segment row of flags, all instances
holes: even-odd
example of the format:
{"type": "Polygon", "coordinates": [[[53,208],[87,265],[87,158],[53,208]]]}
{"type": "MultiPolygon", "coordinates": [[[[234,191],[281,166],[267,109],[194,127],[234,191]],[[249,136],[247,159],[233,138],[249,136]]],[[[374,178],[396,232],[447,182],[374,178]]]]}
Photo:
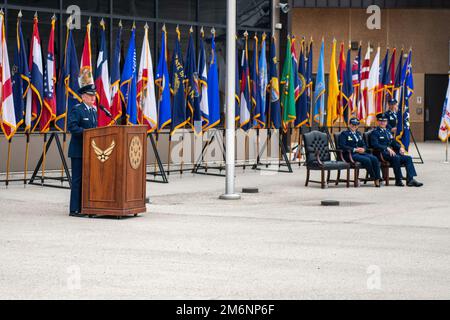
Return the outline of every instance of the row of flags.
{"type": "Polygon", "coordinates": [[[121,118],[124,109],[127,124],[145,124],[148,128],[148,132],[170,129],[172,135],[177,129],[191,126],[197,134],[214,127],[220,123],[220,106],[218,65],[215,49],[215,30],[212,31],[210,60],[207,60],[204,31],[201,29],[200,52],[198,58],[195,50],[193,28],[189,33],[189,39],[186,57],[183,57],[180,41],[181,36],[178,26],[175,48],[169,61],[166,26],[162,28],[161,50],[156,72],[154,73],[149,42],[148,25],[144,27],[145,31],[142,46],[141,55],[138,67],[136,41],[136,27],[133,25],[126,55],[121,71],[121,40],[123,29],[120,22],[116,38],[111,73],[109,75],[105,25],[103,19],[100,23],[99,51],[96,65],[93,67],[91,47],[91,21],[87,24],[82,55],[79,63],[70,24],[71,16],[67,21],[65,42],[62,62],[57,76],[54,45],[55,17],[52,19],[46,58],[42,56],[38,16],[34,16],[33,30],[29,51],[26,50],[21,24],[22,14],[17,15],[16,44],[14,50],[13,73],[10,72],[5,36],[4,13],[0,12],[0,34],[2,45],[0,52],[0,63],[1,75],[0,82],[1,96],[0,123],[5,136],[10,139],[21,125],[25,132],[48,132],[53,124],[58,131],[66,132],[68,114],[73,106],[81,102],[81,98],[78,94],[79,87],[95,83],[97,90],[97,98],[98,122],[99,126],[108,126],[121,118]],[[100,109],[106,109],[112,114],[111,118],[100,109]]]}
{"type": "MultiPolygon", "coordinates": [[[[2,101],[1,106],[1,125],[4,133],[9,139],[23,123],[26,132],[48,132],[53,122],[56,129],[65,132],[67,128],[67,116],[73,106],[82,100],[77,93],[80,86],[95,83],[97,90],[97,101],[99,126],[111,125],[122,116],[123,109],[128,124],[145,124],[150,132],[170,129],[172,134],[179,128],[191,127],[197,135],[220,124],[219,75],[215,44],[215,30],[211,31],[211,51],[207,60],[204,32],[202,28],[198,56],[195,51],[193,29],[190,30],[186,55],[182,54],[180,30],[177,26],[174,50],[169,58],[166,26],[162,28],[160,53],[157,67],[154,73],[146,24],[139,65],[137,59],[136,28],[133,24],[122,71],[121,40],[123,29],[121,23],[116,35],[111,73],[108,68],[108,55],[104,21],[100,22],[99,50],[96,64],[93,69],[90,32],[91,22],[87,24],[82,56],[79,64],[68,17],[63,58],[57,76],[54,45],[55,16],[52,21],[46,58],[43,58],[38,27],[38,16],[34,16],[33,31],[30,50],[26,50],[21,27],[21,12],[17,19],[16,45],[14,49],[14,68],[11,77],[4,33],[4,16],[0,15],[2,45],[0,55],[2,101]],[[102,112],[100,107],[107,109],[113,115],[112,120],[102,112]]],[[[380,50],[378,46],[374,60],[370,61],[370,44],[363,59],[361,43],[356,56],[352,61],[350,47],[346,50],[342,42],[337,60],[337,41],[333,40],[328,83],[326,88],[324,61],[325,42],[322,38],[316,76],[313,80],[313,41],[299,40],[293,35],[287,37],[285,57],[280,79],[278,75],[278,61],[276,51],[276,39],[272,37],[269,45],[266,34],[250,36],[246,31],[243,36],[244,47],[241,53],[236,47],[236,75],[235,109],[237,126],[246,131],[252,128],[272,128],[286,131],[291,127],[312,126],[333,127],[337,122],[346,123],[350,117],[355,116],[368,126],[375,124],[376,115],[383,112],[389,99],[395,98],[400,102],[398,138],[407,148],[409,136],[409,99],[413,92],[413,87],[410,50],[407,61],[403,64],[403,50],[397,62],[395,49],[387,51],[380,64],[380,50]],[[251,59],[248,54],[251,41],[253,50],[251,59]],[[269,58],[265,54],[269,46],[269,58]],[[301,48],[297,54],[296,47],[301,48]]]]}

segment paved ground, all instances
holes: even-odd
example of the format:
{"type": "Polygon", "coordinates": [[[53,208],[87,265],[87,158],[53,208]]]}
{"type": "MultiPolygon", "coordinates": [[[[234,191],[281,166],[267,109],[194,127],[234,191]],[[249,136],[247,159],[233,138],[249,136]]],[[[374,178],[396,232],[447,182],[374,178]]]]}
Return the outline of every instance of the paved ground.
{"type": "Polygon", "coordinates": [[[155,298],[252,299],[307,299],[328,298],[335,299],[428,298],[450,299],[450,165],[442,163],[444,148],[442,144],[421,144],[421,148],[426,164],[417,166],[423,188],[384,187],[379,190],[369,186],[359,188],[331,187],[323,191],[316,186],[304,188],[305,168],[296,168],[294,174],[271,174],[238,170],[237,187],[258,186],[260,194],[246,195],[239,202],[225,202],[217,199],[224,187],[224,178],[186,175],[170,177],[171,183],[167,185],[148,183],[148,192],[153,202],[144,216],[124,220],[71,218],[67,215],[69,191],[29,186],[25,189],[19,185],[0,188],[0,298],[76,298],[124,298],[151,299],[155,298]],[[340,208],[325,208],[318,205],[322,199],[335,199],[343,202],[340,208]]]}

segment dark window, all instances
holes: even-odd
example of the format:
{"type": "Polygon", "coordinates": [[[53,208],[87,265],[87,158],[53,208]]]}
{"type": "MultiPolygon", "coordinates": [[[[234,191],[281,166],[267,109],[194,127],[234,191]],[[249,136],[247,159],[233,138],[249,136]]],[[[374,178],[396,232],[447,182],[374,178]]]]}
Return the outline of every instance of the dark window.
{"type": "Polygon", "coordinates": [[[185,21],[194,20],[196,19],[196,0],[163,0],[159,2],[158,17],[162,19],[177,20],[185,21]]]}
{"type": "Polygon", "coordinates": [[[110,10],[110,1],[108,0],[76,0],[78,1],[70,0],[63,0],[63,8],[65,11],[67,7],[73,4],[75,4],[80,7],[82,13],[83,12],[87,12],[108,13],[110,10]]]}
{"type": "MultiPolygon", "coordinates": [[[[49,8],[54,8],[59,9],[60,5],[59,0],[12,0],[8,1],[8,4],[24,6],[32,7],[49,8]]],[[[2,3],[5,1],[1,1],[2,3]]]]}
{"type": "Polygon", "coordinates": [[[271,12],[271,6],[270,1],[266,0],[237,0],[237,23],[239,27],[265,28],[270,28],[271,24],[270,14],[271,12]]]}
{"type": "Polygon", "coordinates": [[[155,14],[154,1],[152,0],[125,0],[127,1],[121,0],[110,0],[113,1],[113,13],[120,15],[134,17],[132,16],[154,18],[155,14]]]}

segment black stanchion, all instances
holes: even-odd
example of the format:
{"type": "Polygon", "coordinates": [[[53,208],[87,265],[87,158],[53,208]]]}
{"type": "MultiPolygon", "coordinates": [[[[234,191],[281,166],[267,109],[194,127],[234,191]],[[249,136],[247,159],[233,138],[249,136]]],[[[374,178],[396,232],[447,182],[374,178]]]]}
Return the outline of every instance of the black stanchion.
{"type": "MultiPolygon", "coordinates": [[[[155,179],[146,179],[147,182],[168,183],[169,183],[165,170],[160,157],[159,153],[157,149],[157,145],[154,138],[152,133],[149,133],[148,136],[150,139],[152,147],[159,170],[159,172],[156,171],[152,172],[147,172],[147,175],[154,175],[155,179]],[[162,180],[163,181],[157,180],[156,181],[156,176],[161,176],[162,180]]],[[[157,132],[156,135],[158,134],[157,132]]]]}

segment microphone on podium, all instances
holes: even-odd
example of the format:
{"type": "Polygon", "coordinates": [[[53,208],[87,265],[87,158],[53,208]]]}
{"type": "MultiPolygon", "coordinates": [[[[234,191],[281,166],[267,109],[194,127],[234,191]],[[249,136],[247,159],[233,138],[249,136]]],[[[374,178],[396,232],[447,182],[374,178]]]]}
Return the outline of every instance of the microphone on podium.
{"type": "Polygon", "coordinates": [[[111,119],[115,122],[116,125],[118,125],[116,118],[115,120],[114,118],[109,110],[102,105],[99,105],[100,109],[111,119]]]}

